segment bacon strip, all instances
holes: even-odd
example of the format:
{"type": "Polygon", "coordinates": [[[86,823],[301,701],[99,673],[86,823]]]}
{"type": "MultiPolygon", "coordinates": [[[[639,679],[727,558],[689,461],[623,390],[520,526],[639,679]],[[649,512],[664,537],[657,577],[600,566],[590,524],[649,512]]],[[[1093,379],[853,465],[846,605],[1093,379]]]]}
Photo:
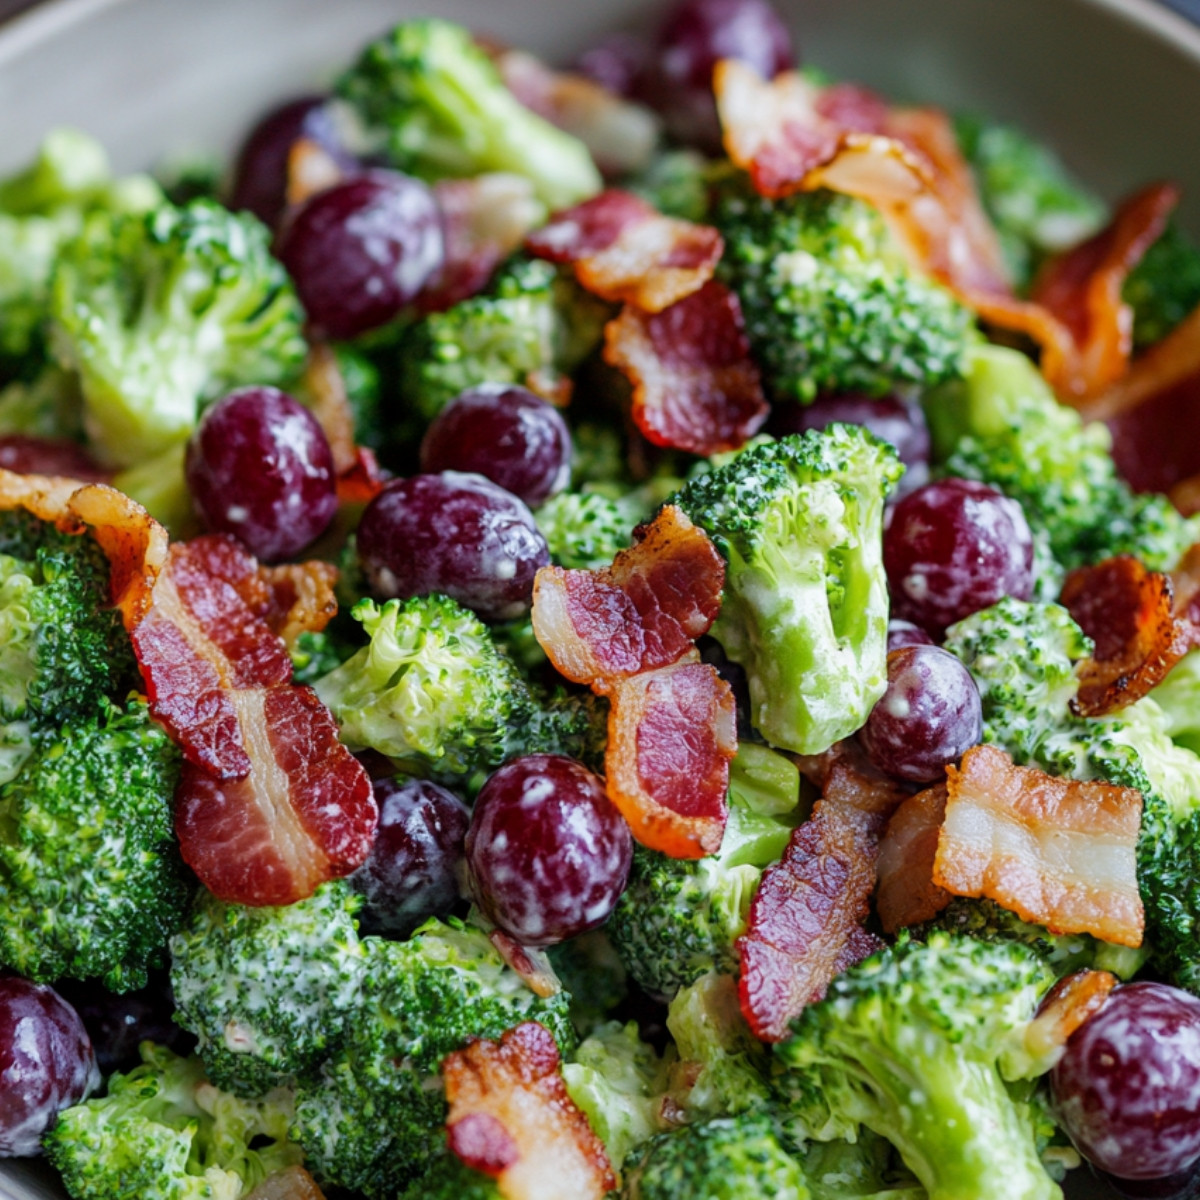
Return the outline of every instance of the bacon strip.
{"type": "Polygon", "coordinates": [[[1134,557],[1123,555],[1069,573],[1060,600],[1095,645],[1093,655],[1079,666],[1080,689],[1071,707],[1080,716],[1094,717],[1124,708],[1149,693],[1197,641],[1198,627],[1175,616],[1172,581],[1167,575],[1149,570],[1134,557]]]}
{"type": "Polygon", "coordinates": [[[842,742],[826,762],[824,793],[814,808],[812,817],[794,832],[780,862],[765,870],[750,909],[747,931],[737,942],[740,963],[739,996],[743,1013],[756,1036],[767,1042],[781,1041],[802,1009],[822,998],[834,976],[883,947],[883,942],[863,927],[875,885],[879,840],[888,817],[905,795],[901,786],[872,769],[855,746],[842,742]]]}
{"type": "Polygon", "coordinates": [[[1009,756],[994,746],[982,745],[967,751],[959,768],[948,767],[948,800],[935,863],[933,882],[956,895],[990,898],[1025,919],[1060,933],[1087,933],[1118,945],[1141,946],[1145,916],[1137,883],[1136,854],[1143,800],[1138,791],[1101,782],[1083,782],[1052,777],[1039,770],[1015,766],[1009,756]]]}
{"type": "Polygon", "coordinates": [[[627,302],[646,312],[657,313],[694,293],[710,279],[723,250],[723,241],[715,228],[659,214],[651,205],[630,193],[612,188],[574,207],[554,214],[549,223],[526,238],[526,248],[535,255],[558,263],[572,263],[580,284],[596,295],[613,302],[627,302]]]}
{"type": "Polygon", "coordinates": [[[951,894],[933,882],[933,870],[947,799],[946,785],[941,784],[916,794],[902,803],[889,822],[879,852],[876,906],[884,932],[892,936],[900,929],[930,920],[951,902],[951,894]]]}
{"type": "Polygon", "coordinates": [[[494,1178],[505,1200],[558,1200],[567,1195],[576,1200],[600,1200],[617,1185],[616,1177],[601,1140],[592,1131],[586,1117],[569,1097],[562,1076],[559,1052],[551,1034],[537,1022],[526,1022],[506,1032],[498,1042],[480,1039],[447,1056],[441,1067],[449,1109],[447,1132],[448,1148],[468,1166],[494,1178]]]}

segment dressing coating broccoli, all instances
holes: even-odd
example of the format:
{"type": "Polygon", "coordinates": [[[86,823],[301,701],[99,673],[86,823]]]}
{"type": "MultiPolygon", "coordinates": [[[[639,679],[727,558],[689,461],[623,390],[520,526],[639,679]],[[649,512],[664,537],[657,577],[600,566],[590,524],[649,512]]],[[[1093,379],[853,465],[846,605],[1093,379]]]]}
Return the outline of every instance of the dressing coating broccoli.
{"type": "Polygon", "coordinates": [[[882,562],[882,524],[885,499],[903,471],[893,448],[858,426],[835,425],[751,447],[721,467],[688,482],[671,500],[711,537],[728,565],[721,610],[711,632],[730,659],[746,668],[751,696],[751,722],[772,745],[803,754],[819,753],[860,727],[886,687],[887,584],[882,562]]]}

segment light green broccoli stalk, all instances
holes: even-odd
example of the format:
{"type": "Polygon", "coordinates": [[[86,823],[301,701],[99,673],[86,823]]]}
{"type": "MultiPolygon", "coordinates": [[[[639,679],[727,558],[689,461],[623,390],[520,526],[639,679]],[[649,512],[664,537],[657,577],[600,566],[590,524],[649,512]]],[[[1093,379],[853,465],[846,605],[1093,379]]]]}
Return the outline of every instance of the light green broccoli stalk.
{"type": "Polygon", "coordinates": [[[367,46],[356,63],[338,80],[337,93],[353,107],[364,127],[371,148],[399,170],[427,178],[468,177],[487,172],[507,172],[531,179],[538,197],[551,208],[565,208],[599,192],[603,183],[584,143],[556,128],[520,104],[502,82],[498,70],[465,28],[445,21],[428,19],[404,22],[367,46]]]}
{"type": "Polygon", "coordinates": [[[886,687],[887,584],[882,562],[882,523],[885,499],[903,471],[893,448],[858,426],[837,425],[753,447],[722,467],[688,482],[672,500],[712,538],[728,565],[721,611],[711,631],[730,659],[746,668],[751,693],[751,722],[772,745],[803,754],[819,753],[860,727],[886,687]]]}
{"type": "Polygon", "coordinates": [[[340,880],[322,886],[313,896],[287,907],[248,908],[220,901],[205,891],[198,898],[187,925],[171,939],[171,981],[178,1023],[198,1038],[197,1051],[212,1082],[241,1096],[259,1095],[313,1070],[336,1046],[349,1013],[358,1003],[365,957],[354,920],[362,899],[340,880]]]}
{"type": "Polygon", "coordinates": [[[1133,309],[1133,333],[1135,350],[1143,350],[1166,337],[1200,304],[1200,247],[1172,221],[1127,278],[1121,298],[1133,309]]]}
{"type": "Polygon", "coordinates": [[[794,1025],[794,1034],[776,1050],[800,1091],[819,1090],[834,1111],[888,1139],[934,1200],[961,1200],[965,1197],[1004,1197],[1008,1200],[1055,1200],[1062,1195],[1039,1161],[1033,1122],[1008,1094],[1003,1073],[1022,1059],[1022,1038],[1041,995],[1053,977],[1036,955],[1013,943],[992,944],[937,933],[923,943],[903,940],[835,978],[824,1000],[805,1009],[794,1025]]]}
{"type": "Polygon", "coordinates": [[[825,191],[802,193],[775,202],[757,195],[743,176],[736,176],[719,190],[713,220],[724,236],[725,251],[717,274],[738,294],[751,346],[769,391],[775,399],[810,402],[821,392],[856,391],[878,396],[905,384],[926,387],[956,377],[973,328],[972,314],[943,287],[913,271],[878,211],[863,201],[825,191]]]}
{"type": "Polygon", "coordinates": [[[85,402],[85,425],[94,450],[111,464],[122,468],[158,454],[189,437],[203,404],[239,384],[283,384],[299,372],[305,355],[301,309],[283,267],[270,256],[268,230],[247,213],[234,214],[211,202],[198,199],[181,210],[165,204],[143,217],[93,217],[80,236],[63,247],[52,283],[52,346],[61,365],[80,374],[85,402]]]}
{"type": "Polygon", "coordinates": [[[1149,694],[1162,711],[1165,731],[1173,740],[1191,750],[1200,752],[1200,651],[1192,651],[1174,666],[1164,681],[1149,694]]]}
{"type": "Polygon", "coordinates": [[[167,1049],[147,1041],[141,1046],[142,1065],[109,1079],[106,1095],[64,1110],[44,1140],[45,1149],[73,1200],[238,1200],[270,1175],[302,1160],[302,1151],[286,1139],[292,1110],[292,1094],[282,1089],[255,1101],[242,1101],[208,1083],[198,1057],[180,1058],[167,1049]]]}

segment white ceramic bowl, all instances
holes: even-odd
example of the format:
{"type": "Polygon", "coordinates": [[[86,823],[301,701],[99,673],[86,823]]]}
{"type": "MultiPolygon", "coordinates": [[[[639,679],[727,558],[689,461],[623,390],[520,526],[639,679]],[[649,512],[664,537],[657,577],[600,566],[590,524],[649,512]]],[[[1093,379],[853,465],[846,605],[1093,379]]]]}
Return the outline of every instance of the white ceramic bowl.
{"type": "MultiPolygon", "coordinates": [[[[0,173],[24,162],[50,126],[69,123],[94,133],[110,148],[121,170],[148,166],[171,152],[230,149],[250,122],[271,102],[326,80],[363,42],[404,16],[442,14],[557,60],[570,55],[607,30],[643,24],[660,5],[642,0],[608,0],[603,4],[522,0],[52,0],[0,29],[0,173]]],[[[1111,198],[1152,179],[1170,177],[1184,185],[1183,219],[1200,234],[1200,30],[1149,0],[775,0],[791,19],[804,57],[838,75],[872,84],[897,97],[970,108],[1019,123],[1053,143],[1082,178],[1111,198]]],[[[0,1162],[0,1195],[7,1200],[55,1200],[63,1195],[37,1163],[0,1162]]],[[[1070,1191],[1080,1199],[1108,1194],[1081,1175],[1070,1191]]]]}

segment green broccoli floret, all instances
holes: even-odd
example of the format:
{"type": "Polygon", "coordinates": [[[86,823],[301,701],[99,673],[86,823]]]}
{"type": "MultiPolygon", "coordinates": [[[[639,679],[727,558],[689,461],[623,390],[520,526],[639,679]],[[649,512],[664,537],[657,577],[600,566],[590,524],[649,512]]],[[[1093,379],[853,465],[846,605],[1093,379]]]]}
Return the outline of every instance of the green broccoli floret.
{"type": "Polygon", "coordinates": [[[536,512],[535,517],[538,527],[546,539],[552,561],[557,565],[571,569],[593,570],[609,566],[618,552],[630,545],[632,527],[627,521],[621,505],[616,501],[599,493],[564,492],[546,501],[536,512]]]}
{"type": "Polygon", "coordinates": [[[99,696],[93,713],[60,730],[46,732],[15,777],[0,790],[0,963],[41,983],[66,975],[75,978],[99,977],[113,991],[128,991],[145,985],[148,967],[160,959],[168,938],[181,924],[189,895],[174,843],[172,807],[180,760],[177,748],[140,699],[131,698],[123,710],[99,696]]]}
{"type": "Polygon", "coordinates": [[[801,1163],[784,1149],[770,1121],[763,1116],[749,1115],[735,1118],[717,1119],[654,1137],[626,1166],[621,1200],[744,1200],[748,1197],[770,1197],[774,1200],[811,1200],[801,1163]]]}
{"type": "Polygon", "coordinates": [[[509,727],[504,740],[504,760],[534,754],[558,754],[579,760],[594,771],[602,772],[607,740],[609,705],[607,699],[585,692],[559,691],[546,698],[535,692],[533,706],[524,722],[509,727]]]}
{"type": "Polygon", "coordinates": [[[286,1139],[292,1111],[292,1096],[282,1089],[256,1101],[241,1101],[208,1083],[198,1057],[180,1058],[164,1047],[142,1043],[142,1065],[109,1079],[106,1096],[65,1109],[44,1139],[45,1150],[73,1200],[238,1200],[270,1175],[302,1160],[301,1150],[286,1139]]]}
{"type": "Polygon", "coordinates": [[[571,998],[570,1013],[573,1025],[580,1038],[587,1038],[599,1027],[607,1023],[615,1009],[630,995],[627,974],[606,930],[600,927],[548,948],[547,954],[557,977],[571,998]]]}
{"type": "Polygon", "coordinates": [[[1200,752],[1200,651],[1192,651],[1172,668],[1166,679],[1149,694],[1162,710],[1165,730],[1172,740],[1193,751],[1200,752]]]}
{"type": "Polygon", "coordinates": [[[1200,248],[1172,221],[1125,281],[1122,296],[1133,311],[1133,334],[1135,351],[1145,349],[1165,337],[1200,304],[1200,248]]]}
{"type": "Polygon", "coordinates": [[[398,1196],[396,1200],[505,1200],[499,1184],[492,1178],[463,1164],[461,1160],[451,1153],[442,1153],[436,1159],[430,1169],[416,1179],[398,1196]]]}
{"type": "Polygon", "coordinates": [[[355,64],[339,79],[336,91],[356,111],[372,149],[401,171],[429,178],[474,176],[486,172],[507,172],[531,179],[538,198],[551,208],[567,207],[600,192],[603,183],[586,147],[578,139],[558,129],[520,104],[504,85],[494,64],[465,28],[439,19],[405,21],[367,46],[355,64]]]}
{"type": "Polygon", "coordinates": [[[629,881],[606,927],[628,973],[648,992],[669,997],[710,970],[733,972],[737,967],[736,940],[745,930],[749,908],[764,869],[779,859],[798,821],[799,771],[788,759],[762,746],[743,741],[731,766],[729,818],[719,852],[697,860],[676,859],[635,844],[629,881]]]}
{"type": "Polygon", "coordinates": [[[547,999],[539,998],[505,965],[482,930],[431,919],[404,944],[366,937],[366,960],[360,1004],[350,1015],[341,1048],[324,1064],[319,1079],[299,1081],[291,1136],[305,1148],[307,1165],[321,1184],[356,1189],[373,1198],[393,1195],[429,1165],[440,1144],[447,1106],[437,1078],[442,1058],[474,1037],[496,1038],[522,1020],[538,1020],[552,1032],[566,1056],[575,1041],[568,1013],[569,999],[564,992],[547,999]]]}
{"type": "Polygon", "coordinates": [[[171,982],[178,1023],[198,1038],[197,1051],[212,1082],[241,1096],[259,1095],[309,1072],[336,1047],[348,1014],[358,1001],[365,956],[354,919],[362,900],[341,880],[323,885],[312,897],[286,907],[249,908],[223,902],[203,891],[185,927],[171,939],[171,982]]]}
{"type": "Polygon", "coordinates": [[[855,1142],[840,1140],[810,1143],[805,1147],[801,1161],[813,1200],[928,1200],[927,1194],[898,1160],[893,1147],[884,1139],[865,1130],[860,1131],[855,1142]]]}
{"type": "Polygon", "coordinates": [[[1052,975],[1036,955],[1014,943],[986,943],[936,932],[924,943],[904,939],[834,979],[824,1000],[805,1009],[795,1023],[793,1036],[776,1049],[799,1093],[819,1090],[834,1112],[888,1139],[934,1200],[1001,1196],[1014,1200],[1052,1199],[1061,1195],[1039,1160],[1033,1120],[1011,1098],[1004,1079],[1023,1058],[1023,1034],[1052,975]]]}
{"type": "Polygon", "coordinates": [[[1131,553],[1156,570],[1173,567],[1186,548],[1200,538],[1200,520],[1183,518],[1163,495],[1135,495],[1118,476],[1110,454],[1111,434],[1100,422],[1085,424],[1075,410],[1059,404],[1035,366],[1021,353],[995,345],[978,345],[967,354],[963,379],[932,391],[924,400],[934,445],[943,473],[987,482],[1018,501],[1035,533],[1044,530],[1055,558],[1067,569],[1121,553],[1131,553]]]}
{"type": "Polygon", "coordinates": [[[1056,155],[1042,144],[1013,126],[993,123],[975,115],[960,115],[954,123],[959,144],[973,171],[981,199],[997,233],[1013,279],[1021,289],[1027,286],[1043,257],[1070,248],[1095,232],[1106,221],[1105,205],[1071,178],[1056,155]]]}
{"type": "Polygon", "coordinates": [[[238,384],[281,384],[297,374],[303,363],[302,311],[283,267],[270,256],[270,232],[248,213],[235,214],[203,199],[180,209],[165,204],[143,217],[94,217],[79,237],[63,246],[52,284],[52,346],[61,365],[80,374],[85,402],[85,425],[95,450],[115,466],[129,466],[187,440],[202,406],[238,384]]]}
{"type": "Polygon", "coordinates": [[[640,196],[662,214],[699,223],[707,221],[710,205],[710,187],[717,174],[728,170],[725,163],[715,163],[693,149],[669,149],[655,157],[647,168],[626,185],[629,190],[640,196]]]}
{"type": "Polygon", "coordinates": [[[377,449],[383,444],[383,432],[381,420],[381,376],[379,368],[368,356],[352,346],[340,344],[334,350],[347,397],[354,419],[354,436],[357,444],[377,449]]]}
{"type": "Polygon", "coordinates": [[[882,523],[885,499],[903,471],[893,448],[858,426],[836,425],[751,448],[723,467],[688,482],[671,500],[711,537],[728,565],[720,614],[711,631],[729,658],[746,668],[752,704],[751,722],[772,745],[800,753],[819,753],[860,727],[886,687],[887,586],[882,561],[882,523]]]}
{"type": "Polygon", "coordinates": [[[925,388],[959,375],[961,358],[972,331],[972,315],[944,287],[913,272],[878,211],[863,201],[825,191],[801,193],[776,202],[760,197],[741,176],[719,189],[714,219],[725,240],[725,252],[717,273],[739,296],[750,344],[774,399],[810,402],[822,391],[858,391],[877,396],[907,383],[925,388]]]}

